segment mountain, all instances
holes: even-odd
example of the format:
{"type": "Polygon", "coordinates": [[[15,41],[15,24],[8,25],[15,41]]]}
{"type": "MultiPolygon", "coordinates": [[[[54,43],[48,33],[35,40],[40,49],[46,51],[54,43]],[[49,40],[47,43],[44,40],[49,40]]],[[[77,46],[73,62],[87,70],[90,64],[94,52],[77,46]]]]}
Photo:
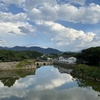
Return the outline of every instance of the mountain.
{"type": "Polygon", "coordinates": [[[27,50],[40,52],[46,54],[51,54],[52,53],[59,54],[64,53],[56,49],[50,48],[45,48],[47,49],[43,48],[34,46],[35,47],[30,47],[20,46],[16,46],[11,48],[7,47],[0,47],[0,50],[8,50],[21,51],[27,50]]]}

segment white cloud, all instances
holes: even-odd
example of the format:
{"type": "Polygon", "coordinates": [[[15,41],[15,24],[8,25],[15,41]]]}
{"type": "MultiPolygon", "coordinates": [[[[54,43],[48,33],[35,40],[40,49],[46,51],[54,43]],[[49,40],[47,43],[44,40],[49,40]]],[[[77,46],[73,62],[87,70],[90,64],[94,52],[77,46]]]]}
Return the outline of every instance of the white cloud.
{"type": "Polygon", "coordinates": [[[99,36],[92,32],[85,32],[81,30],[77,30],[72,28],[68,28],[64,26],[61,25],[60,22],[61,21],[76,23],[93,24],[100,23],[100,5],[92,3],[90,5],[86,6],[85,5],[85,1],[87,0],[0,0],[1,4],[0,2],[0,38],[4,38],[4,34],[7,38],[8,35],[14,34],[12,35],[17,35],[30,34],[30,33],[34,35],[35,32],[43,32],[40,34],[47,33],[52,33],[49,38],[51,38],[51,44],[49,45],[53,45],[53,43],[56,48],[62,47],[62,50],[66,50],[68,47],[70,51],[71,50],[80,49],[92,46],[98,46],[100,42],[100,39],[97,39],[99,36]],[[9,6],[10,4],[14,4],[18,6],[22,7],[25,12],[21,12],[17,14],[13,14],[10,12],[5,12],[2,10],[9,6]],[[80,6],[78,7],[73,4],[79,4],[80,6]],[[28,23],[29,20],[29,22],[33,21],[33,24],[28,23]],[[59,20],[59,23],[55,23],[55,22],[59,20]],[[58,1],[59,3],[56,2],[58,1]]]}
{"type": "MultiPolygon", "coordinates": [[[[26,3],[26,0],[4,0],[2,1],[6,3],[7,4],[11,4],[11,3],[20,5],[24,8],[23,9],[27,11],[28,15],[27,15],[30,19],[31,20],[50,20],[54,21],[56,20],[60,20],[76,23],[86,23],[95,24],[100,22],[100,5],[92,3],[88,6],[83,6],[77,7],[69,3],[59,4],[58,4],[56,0],[30,0],[32,1],[28,0],[27,1],[26,3]]],[[[85,0],[64,0],[67,1],[81,4],[82,6],[85,2],[85,0]]],[[[9,16],[8,14],[7,16],[9,16]]],[[[19,14],[18,16],[20,16],[19,14]]],[[[23,16],[22,14],[21,16],[23,16]]]]}
{"type": "Polygon", "coordinates": [[[18,22],[18,21],[22,22],[27,20],[27,14],[26,13],[22,13],[14,14],[0,11],[0,22],[18,22]]]}
{"type": "Polygon", "coordinates": [[[100,45],[99,43],[100,39],[97,40],[95,37],[99,37],[99,36],[92,32],[85,32],[81,30],[77,30],[72,28],[68,28],[64,26],[63,26],[59,23],[60,24],[53,22],[56,20],[60,20],[67,21],[75,23],[84,23],[95,24],[100,22],[100,6],[96,4],[93,4],[93,3],[86,7],[87,6],[82,6],[78,8],[70,4],[66,4],[60,5],[56,4],[54,5],[50,4],[50,5],[47,3],[43,3],[42,6],[37,7],[33,7],[28,13],[29,13],[30,20],[32,20],[36,23],[38,32],[39,31],[42,31],[44,33],[52,33],[54,35],[51,39],[57,46],[62,48],[62,50],[77,50],[90,47],[92,46],[96,46],[100,45]],[[95,42],[94,40],[95,38],[95,42]],[[43,20],[45,21],[42,21],[43,20]],[[49,20],[51,21],[48,21],[49,20]]]}
{"type": "Polygon", "coordinates": [[[0,28],[1,26],[0,30],[0,34],[3,34],[1,33],[6,34],[10,33],[15,34],[19,35],[18,34],[20,35],[21,34],[27,34],[32,33],[33,34],[35,30],[34,27],[27,22],[27,14],[25,13],[21,13],[15,14],[15,15],[11,13],[1,12],[0,13],[0,28]]]}
{"type": "Polygon", "coordinates": [[[55,3],[53,4],[49,2],[44,1],[46,2],[44,2],[42,1],[41,5],[37,3],[36,2],[37,6],[32,6],[34,3],[34,1],[30,1],[29,0],[28,5],[27,7],[27,2],[25,8],[29,15],[28,18],[29,16],[30,20],[50,20],[54,21],[56,20],[60,20],[76,23],[88,23],[92,24],[99,23],[100,21],[100,6],[96,4],[93,3],[88,6],[80,6],[79,8],[71,4],[65,3],[67,4],[62,4],[62,5],[55,3]]]}
{"type": "Polygon", "coordinates": [[[32,1],[28,0],[27,1],[25,4],[26,11],[27,10],[31,9],[29,10],[33,9],[34,6],[35,8],[38,7],[36,8],[41,7],[46,3],[47,3],[51,5],[55,5],[57,3],[56,0],[30,0],[32,1]]]}
{"type": "Polygon", "coordinates": [[[57,46],[62,48],[66,50],[68,48],[73,49],[71,50],[75,50],[79,48],[80,49],[93,46],[98,46],[100,42],[100,40],[99,36],[92,32],[89,32],[85,33],[84,31],[80,30],[76,30],[72,28],[68,28],[64,26],[60,25],[62,24],[51,22],[53,21],[36,21],[36,24],[39,26],[40,32],[41,30],[45,32],[49,34],[52,34],[50,33],[54,34],[54,37],[51,38],[52,41],[56,43],[57,46]],[[47,30],[43,30],[41,29],[49,29],[47,30]]]}
{"type": "Polygon", "coordinates": [[[0,29],[1,27],[0,32],[2,35],[4,34],[8,35],[7,34],[9,35],[9,33],[12,34],[18,35],[23,34],[28,34],[32,33],[32,35],[35,30],[32,25],[28,24],[29,23],[19,22],[14,23],[10,22],[1,22],[0,25],[0,29]],[[26,32],[26,30],[27,30],[27,31],[26,32]],[[27,33],[27,32],[28,32],[29,33],[27,33]]]}

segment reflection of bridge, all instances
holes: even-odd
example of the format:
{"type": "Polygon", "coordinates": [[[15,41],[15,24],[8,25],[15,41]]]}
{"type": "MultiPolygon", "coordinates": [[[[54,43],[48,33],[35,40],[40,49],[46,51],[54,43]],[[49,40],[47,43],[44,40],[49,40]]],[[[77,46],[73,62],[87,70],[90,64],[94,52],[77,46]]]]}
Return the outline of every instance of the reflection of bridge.
{"type": "Polygon", "coordinates": [[[38,66],[48,65],[52,65],[54,63],[52,62],[40,61],[42,62],[35,62],[35,65],[38,66]]]}

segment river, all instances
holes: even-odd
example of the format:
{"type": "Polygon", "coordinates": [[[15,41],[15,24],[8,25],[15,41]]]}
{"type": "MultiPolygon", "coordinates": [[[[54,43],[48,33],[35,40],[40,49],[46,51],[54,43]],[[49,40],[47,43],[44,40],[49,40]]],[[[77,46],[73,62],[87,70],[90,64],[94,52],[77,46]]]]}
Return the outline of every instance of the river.
{"type": "Polygon", "coordinates": [[[0,74],[0,100],[100,100],[100,83],[94,82],[87,80],[80,79],[76,78],[72,78],[74,77],[70,75],[70,72],[71,70],[60,67],[54,66],[49,65],[51,66],[42,66],[38,68],[35,70],[14,71],[1,71],[0,74]]]}

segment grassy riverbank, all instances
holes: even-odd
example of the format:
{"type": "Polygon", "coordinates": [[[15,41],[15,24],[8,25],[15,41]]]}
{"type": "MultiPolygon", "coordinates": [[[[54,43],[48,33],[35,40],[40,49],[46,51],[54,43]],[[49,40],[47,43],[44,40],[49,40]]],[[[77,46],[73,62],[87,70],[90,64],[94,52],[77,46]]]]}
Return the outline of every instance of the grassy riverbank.
{"type": "Polygon", "coordinates": [[[27,67],[31,67],[32,65],[33,63],[34,65],[35,60],[22,60],[24,61],[20,61],[16,66],[18,68],[27,67]]]}
{"type": "Polygon", "coordinates": [[[30,68],[28,69],[32,68],[36,68],[35,64],[34,66],[35,60],[31,59],[33,60],[29,59],[31,60],[25,60],[18,62],[0,62],[0,71],[7,70],[19,70],[22,69],[20,70],[25,69],[30,68]]]}
{"type": "Polygon", "coordinates": [[[100,81],[100,68],[91,66],[83,65],[84,64],[80,64],[76,65],[73,69],[73,70],[71,74],[76,78],[79,77],[93,80],[98,81],[100,81]]]}

